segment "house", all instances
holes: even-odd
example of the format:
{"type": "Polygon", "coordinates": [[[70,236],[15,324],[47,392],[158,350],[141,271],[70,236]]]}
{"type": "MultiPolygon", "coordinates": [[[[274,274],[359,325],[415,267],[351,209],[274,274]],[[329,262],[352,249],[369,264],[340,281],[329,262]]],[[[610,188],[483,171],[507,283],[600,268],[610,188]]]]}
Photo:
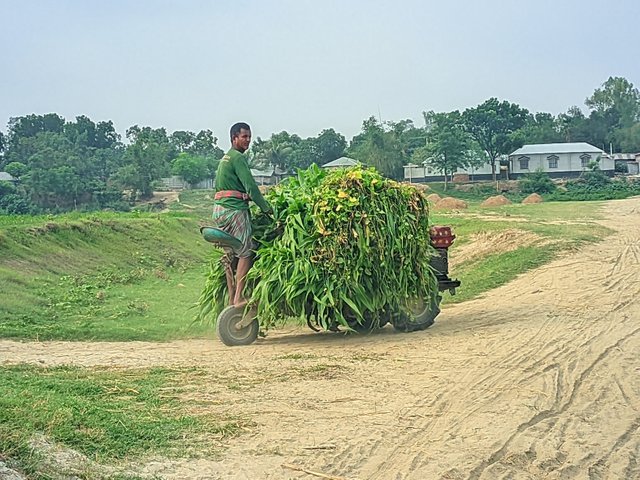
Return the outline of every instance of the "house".
{"type": "MultiPolygon", "coordinates": [[[[441,182],[445,180],[443,173],[427,163],[421,165],[411,164],[404,165],[404,180],[411,183],[441,182]]],[[[465,168],[459,168],[454,172],[453,177],[454,181],[458,178],[463,178],[469,181],[488,180],[492,179],[491,164],[485,163],[478,166],[465,168]]],[[[496,161],[496,168],[499,175],[499,161],[496,161]]]]}
{"type": "Polygon", "coordinates": [[[404,179],[410,183],[422,183],[432,181],[437,181],[442,180],[443,177],[441,173],[426,165],[418,165],[411,163],[404,165],[404,179]]]}
{"type": "Polygon", "coordinates": [[[165,188],[173,191],[177,190],[196,189],[212,189],[214,186],[214,180],[210,178],[193,185],[190,184],[180,176],[174,176],[162,178],[160,180],[165,188]]]}
{"type": "Polygon", "coordinates": [[[603,173],[613,176],[615,169],[614,160],[604,151],[583,141],[578,143],[557,143],[525,145],[511,153],[508,158],[509,164],[509,177],[514,179],[539,170],[546,172],[551,177],[574,177],[589,169],[591,162],[596,162],[603,173]]]}
{"type": "Polygon", "coordinates": [[[258,185],[275,185],[279,183],[285,178],[292,175],[276,166],[264,170],[256,169],[251,169],[251,173],[254,179],[258,185]]]}
{"type": "Polygon", "coordinates": [[[0,181],[15,182],[13,183],[17,182],[17,179],[8,173],[6,172],[0,172],[0,181]]]}
{"type": "Polygon", "coordinates": [[[265,170],[251,169],[251,173],[258,186],[259,185],[273,185],[277,183],[277,179],[275,169],[265,170]]]}
{"type": "Polygon", "coordinates": [[[640,174],[640,166],[639,162],[640,158],[640,154],[621,153],[615,154],[613,156],[614,163],[616,167],[621,166],[623,170],[619,170],[627,173],[631,175],[636,175],[640,174]]]}
{"type": "Polygon", "coordinates": [[[361,164],[357,160],[347,157],[341,157],[337,159],[327,163],[321,166],[321,168],[331,169],[346,168],[356,166],[361,164]]]}

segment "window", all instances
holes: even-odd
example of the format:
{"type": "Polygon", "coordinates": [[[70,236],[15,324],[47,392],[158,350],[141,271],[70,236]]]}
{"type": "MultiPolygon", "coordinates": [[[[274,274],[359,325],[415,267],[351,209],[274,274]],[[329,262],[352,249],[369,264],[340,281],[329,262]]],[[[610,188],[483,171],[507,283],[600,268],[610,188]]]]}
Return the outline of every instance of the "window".
{"type": "Polygon", "coordinates": [[[555,155],[551,155],[547,157],[549,170],[550,169],[557,169],[558,167],[558,163],[559,157],[555,155]]]}
{"type": "Polygon", "coordinates": [[[518,158],[521,171],[522,170],[528,170],[529,168],[529,162],[530,158],[526,156],[522,156],[518,158]]]}
{"type": "Polygon", "coordinates": [[[591,159],[591,155],[585,153],[580,156],[581,162],[581,167],[583,168],[587,168],[591,159]]]}

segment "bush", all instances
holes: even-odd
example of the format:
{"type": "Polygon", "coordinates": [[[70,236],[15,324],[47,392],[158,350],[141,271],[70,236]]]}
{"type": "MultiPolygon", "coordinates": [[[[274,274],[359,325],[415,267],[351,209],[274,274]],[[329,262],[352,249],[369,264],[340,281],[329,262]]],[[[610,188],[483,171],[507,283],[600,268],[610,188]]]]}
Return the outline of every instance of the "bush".
{"type": "Polygon", "coordinates": [[[593,170],[584,172],[581,177],[574,182],[576,184],[580,183],[584,183],[587,187],[592,188],[602,188],[612,182],[611,178],[599,170],[593,170]]]}
{"type": "Polygon", "coordinates": [[[544,194],[553,193],[557,188],[549,176],[541,169],[525,175],[523,179],[520,182],[520,188],[522,193],[529,194],[533,193],[544,194]]]}
{"type": "Polygon", "coordinates": [[[640,183],[636,182],[629,182],[624,178],[614,181],[599,171],[591,171],[584,174],[578,179],[566,183],[566,191],[557,191],[547,197],[547,200],[566,201],[605,200],[626,198],[635,195],[640,195],[640,183]]]}
{"type": "Polygon", "coordinates": [[[34,208],[32,204],[22,196],[12,193],[0,197],[0,212],[7,214],[27,214],[31,213],[34,208]]]}

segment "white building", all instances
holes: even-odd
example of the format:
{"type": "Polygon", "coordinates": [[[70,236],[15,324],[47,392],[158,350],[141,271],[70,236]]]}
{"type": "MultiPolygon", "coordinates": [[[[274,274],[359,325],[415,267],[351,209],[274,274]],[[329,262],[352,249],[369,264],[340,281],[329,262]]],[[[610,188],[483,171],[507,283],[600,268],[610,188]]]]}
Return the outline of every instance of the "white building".
{"type": "MultiPolygon", "coordinates": [[[[444,181],[444,176],[442,172],[433,167],[428,164],[421,165],[411,164],[404,165],[404,180],[413,183],[438,182],[444,181]]],[[[485,163],[475,167],[459,168],[454,172],[454,179],[459,175],[468,176],[469,181],[488,180],[492,180],[492,169],[490,164],[485,163]]],[[[496,169],[497,175],[500,175],[500,162],[496,159],[496,169]]]]}
{"type": "Polygon", "coordinates": [[[347,168],[356,166],[361,164],[358,161],[349,157],[341,157],[337,159],[322,165],[321,164],[321,168],[328,169],[332,169],[347,168]]]}
{"type": "Polygon", "coordinates": [[[584,142],[578,143],[558,143],[525,145],[509,155],[509,178],[517,178],[523,175],[540,170],[544,171],[551,177],[566,177],[579,176],[583,171],[588,170],[591,162],[595,161],[602,172],[608,175],[613,175],[615,168],[614,160],[604,151],[594,146],[584,142]]]}
{"type": "Polygon", "coordinates": [[[640,174],[640,153],[636,154],[630,153],[621,153],[613,155],[613,160],[616,165],[621,164],[626,167],[626,172],[630,175],[636,175],[640,174]]]}

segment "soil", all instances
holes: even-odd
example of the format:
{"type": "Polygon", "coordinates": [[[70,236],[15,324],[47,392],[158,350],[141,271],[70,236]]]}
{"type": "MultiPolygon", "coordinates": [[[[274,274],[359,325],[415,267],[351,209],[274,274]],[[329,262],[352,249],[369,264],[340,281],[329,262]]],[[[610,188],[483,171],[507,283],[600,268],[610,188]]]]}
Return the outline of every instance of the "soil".
{"type": "Polygon", "coordinates": [[[468,242],[450,251],[449,268],[452,273],[456,271],[456,267],[460,264],[482,259],[489,255],[509,252],[517,249],[535,244],[541,244],[548,241],[532,232],[518,229],[509,229],[499,232],[483,232],[472,235],[468,242]]]}
{"type": "Polygon", "coordinates": [[[438,201],[440,201],[442,197],[438,194],[436,193],[432,193],[428,195],[427,196],[427,200],[431,203],[435,205],[438,201]]]}
{"type": "Polygon", "coordinates": [[[312,332],[301,328],[278,329],[249,347],[227,348],[216,340],[197,340],[166,343],[0,342],[0,364],[79,365],[116,367],[193,366],[206,370],[206,377],[196,377],[183,399],[195,408],[239,416],[249,420],[246,433],[223,441],[219,456],[209,458],[170,460],[157,458],[139,465],[140,475],[171,479],[300,479],[329,478],[385,480],[462,479],[571,479],[640,478],[640,206],[640,198],[606,202],[604,224],[618,232],[599,244],[593,244],[524,275],[476,300],[444,307],[433,328],[404,335],[387,328],[364,336],[312,332]]]}
{"type": "Polygon", "coordinates": [[[467,203],[462,200],[451,197],[444,197],[435,204],[434,209],[439,210],[460,209],[464,209],[468,208],[467,203]]]}
{"type": "Polygon", "coordinates": [[[523,205],[524,204],[534,204],[543,203],[543,197],[536,193],[533,193],[528,196],[522,200],[523,205]]]}
{"type": "Polygon", "coordinates": [[[480,206],[483,207],[489,207],[496,206],[507,205],[512,203],[509,199],[502,195],[496,195],[498,196],[493,196],[488,198],[481,203],[480,206]]]}
{"type": "Polygon", "coordinates": [[[176,191],[155,191],[151,198],[146,199],[137,203],[136,206],[140,207],[141,206],[153,207],[157,209],[162,211],[166,211],[169,204],[175,202],[180,202],[179,198],[180,192],[176,191]]]}

